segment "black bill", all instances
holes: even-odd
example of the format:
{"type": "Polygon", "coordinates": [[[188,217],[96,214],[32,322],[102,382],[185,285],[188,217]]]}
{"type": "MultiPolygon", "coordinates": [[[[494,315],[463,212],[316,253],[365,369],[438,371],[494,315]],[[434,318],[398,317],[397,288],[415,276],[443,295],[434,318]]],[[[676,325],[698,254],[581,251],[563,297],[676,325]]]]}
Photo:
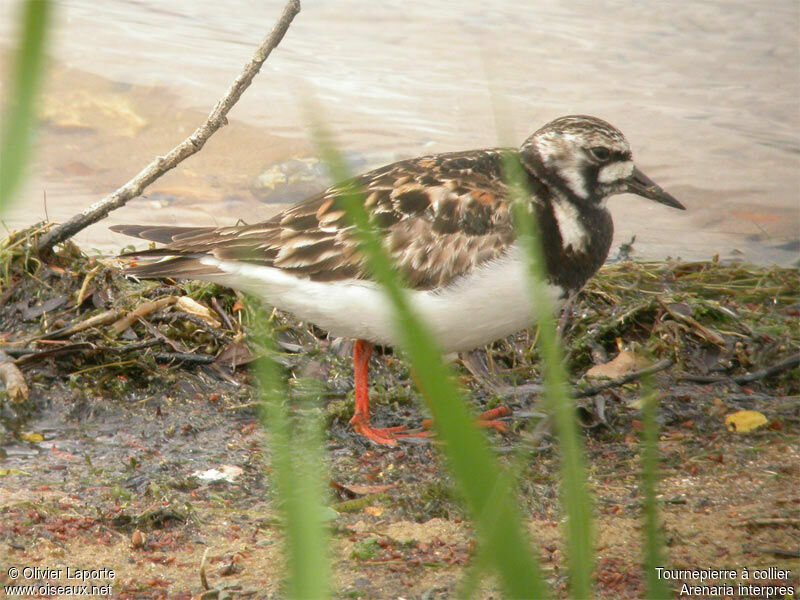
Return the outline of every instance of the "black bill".
{"type": "Polygon", "coordinates": [[[628,192],[647,198],[677,209],[685,210],[685,206],[678,201],[671,195],[665,191],[642,172],[638,167],[634,167],[633,173],[628,180],[628,192]]]}

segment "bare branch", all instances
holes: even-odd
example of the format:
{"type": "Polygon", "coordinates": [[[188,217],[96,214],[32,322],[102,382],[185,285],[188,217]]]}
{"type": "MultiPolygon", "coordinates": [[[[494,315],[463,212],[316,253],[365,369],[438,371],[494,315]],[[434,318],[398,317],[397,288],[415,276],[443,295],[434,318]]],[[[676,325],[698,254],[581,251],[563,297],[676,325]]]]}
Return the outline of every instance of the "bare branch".
{"type": "Polygon", "coordinates": [[[680,376],[680,380],[700,383],[727,383],[744,384],[768,377],[796,367],[800,366],[800,354],[794,354],[776,365],[754,372],[732,377],[726,376],[712,376],[687,374],[680,376]]]}
{"type": "Polygon", "coordinates": [[[102,219],[112,211],[124,205],[130,200],[140,195],[146,187],[187,158],[200,150],[211,136],[226,123],[227,114],[250,84],[273,49],[278,46],[301,7],[299,0],[289,0],[275,26],[221,100],[217,102],[206,121],[185,140],[164,156],[157,157],[131,180],[111,194],[42,236],[37,246],[37,251],[42,255],[49,253],[55,245],[68,239],[86,227],[102,219]]]}

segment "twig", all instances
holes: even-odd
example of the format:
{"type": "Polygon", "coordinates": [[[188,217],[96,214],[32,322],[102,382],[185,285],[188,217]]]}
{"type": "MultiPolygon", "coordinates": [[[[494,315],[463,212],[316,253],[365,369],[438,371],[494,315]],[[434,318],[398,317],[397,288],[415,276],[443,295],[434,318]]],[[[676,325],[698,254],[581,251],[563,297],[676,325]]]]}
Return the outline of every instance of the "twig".
{"type": "Polygon", "coordinates": [[[208,334],[218,342],[224,342],[226,337],[224,332],[209,326],[208,321],[198,316],[187,313],[179,312],[155,315],[151,320],[157,322],[163,322],[169,324],[173,324],[179,320],[191,323],[199,327],[201,331],[208,334]]]}
{"type": "Polygon", "coordinates": [[[607,381],[596,386],[577,391],[574,396],[578,398],[593,396],[605,390],[612,388],[621,386],[625,384],[639,379],[644,376],[653,374],[664,370],[672,366],[675,362],[670,359],[665,359],[647,368],[627,374],[623,376],[607,381]]]}
{"type": "MultiPolygon", "coordinates": [[[[115,321],[119,318],[121,311],[116,309],[111,309],[104,312],[64,330],[59,332],[59,337],[63,337],[71,335],[80,331],[94,327],[98,327],[109,323],[115,321]]],[[[52,337],[52,335],[46,337],[52,337]]]]}
{"type": "Polygon", "coordinates": [[[773,375],[800,365],[800,352],[777,364],[762,370],[751,373],[749,373],[733,378],[734,382],[740,384],[747,383],[773,375]]]}
{"type": "Polygon", "coordinates": [[[88,342],[77,342],[41,351],[21,355],[14,363],[19,367],[25,366],[30,363],[40,361],[45,358],[49,358],[75,352],[86,352],[94,350],[96,346],[88,342]]]}
{"type": "Polygon", "coordinates": [[[26,366],[31,363],[40,362],[46,358],[51,358],[69,353],[82,352],[87,356],[91,356],[101,353],[122,354],[145,349],[167,342],[167,340],[157,338],[116,346],[100,346],[87,342],[70,343],[41,351],[30,351],[26,348],[7,349],[9,354],[17,359],[13,363],[18,367],[26,366]]]}
{"type": "Polygon", "coordinates": [[[165,343],[163,339],[155,338],[114,347],[106,346],[98,346],[97,351],[121,354],[129,352],[141,350],[145,349],[165,343]]]}
{"type": "Polygon", "coordinates": [[[220,317],[226,328],[231,331],[234,331],[235,329],[228,315],[219,303],[216,297],[211,297],[211,303],[212,307],[215,311],[220,317]]]}
{"type": "Polygon", "coordinates": [[[71,377],[101,369],[115,367],[121,367],[126,366],[137,363],[137,359],[133,359],[129,360],[123,361],[118,361],[89,367],[75,371],[69,374],[69,377],[71,377]]]}
{"type": "Polygon", "coordinates": [[[175,304],[178,299],[176,296],[170,296],[156,300],[144,303],[138,306],[137,308],[115,322],[111,326],[111,330],[114,335],[118,336],[139,319],[143,318],[152,313],[168,306],[175,304]]]}
{"type": "Polygon", "coordinates": [[[730,383],[743,384],[748,383],[771,376],[786,370],[800,366],[800,354],[796,354],[781,362],[770,367],[754,372],[734,377],[694,375],[690,374],[683,375],[679,378],[684,381],[688,381],[698,383],[730,383]]]}
{"type": "Polygon", "coordinates": [[[184,346],[178,341],[169,338],[165,335],[153,324],[146,320],[141,320],[140,322],[153,337],[160,340],[176,352],[180,353],[186,350],[184,346]]]}
{"type": "Polygon", "coordinates": [[[253,57],[230,87],[224,97],[217,103],[204,124],[197,129],[185,140],[164,156],[159,156],[133,178],[117,190],[42,236],[35,248],[40,255],[47,255],[55,245],[68,239],[86,227],[102,219],[112,211],[124,205],[130,200],[140,195],[145,188],[185,159],[199,151],[210,137],[227,122],[226,115],[248,87],[273,49],[280,43],[294,18],[300,11],[300,0],[289,0],[275,26],[255,53],[253,57]]]}
{"type": "Polygon", "coordinates": [[[86,274],[83,281],[82,285],[77,295],[76,306],[80,307],[83,303],[87,296],[89,285],[101,268],[102,265],[97,265],[86,274]]]}
{"type": "Polygon", "coordinates": [[[214,362],[215,358],[214,356],[202,354],[180,353],[154,353],[153,357],[155,360],[164,362],[179,361],[196,364],[210,364],[214,362]]]}
{"type": "Polygon", "coordinates": [[[118,320],[122,316],[122,311],[118,309],[110,309],[83,321],[78,322],[52,332],[46,332],[28,339],[23,342],[27,345],[33,342],[64,337],[68,337],[83,330],[104,325],[118,320]]]}
{"type": "Polygon", "coordinates": [[[702,339],[718,346],[725,347],[725,339],[717,333],[705,327],[692,317],[684,314],[674,309],[657,297],[657,301],[664,310],[675,320],[683,323],[691,327],[696,335],[702,339]]]}
{"type": "Polygon", "coordinates": [[[14,402],[25,402],[29,396],[29,389],[21,372],[10,357],[0,349],[0,381],[2,381],[10,399],[14,402]]]}

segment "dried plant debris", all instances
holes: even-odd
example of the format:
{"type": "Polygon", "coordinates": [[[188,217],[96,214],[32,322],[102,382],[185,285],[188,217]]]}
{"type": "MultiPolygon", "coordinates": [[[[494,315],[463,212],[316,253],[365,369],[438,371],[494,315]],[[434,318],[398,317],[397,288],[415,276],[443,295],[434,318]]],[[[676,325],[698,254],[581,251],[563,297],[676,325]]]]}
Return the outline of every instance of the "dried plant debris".
{"type": "Polygon", "coordinates": [[[12,359],[0,349],[0,382],[2,382],[8,396],[12,402],[23,402],[27,400],[29,395],[29,391],[23,375],[12,359]]]}
{"type": "MultiPolygon", "coordinates": [[[[78,561],[109,555],[123,576],[115,592],[122,598],[152,597],[153,586],[171,590],[170,597],[246,597],[253,589],[279,596],[281,532],[268,471],[269,455],[256,414],[259,406],[246,365],[268,352],[256,341],[270,328],[276,341],[270,353],[288,381],[292,418],[307,424],[310,415],[326,419],[330,514],[340,596],[424,596],[434,588],[452,596],[474,546],[466,517],[432,440],[379,449],[351,433],[353,382],[350,340],[329,339],[325,332],[225,288],[193,282],[139,281],[122,276],[113,261],[85,255],[68,242],[43,263],[30,249],[44,226],[12,235],[0,245],[0,347],[30,392],[26,401],[0,383],[0,535],[23,563],[34,555],[55,564],[66,549],[78,561]],[[159,564],[161,579],[146,576],[141,562],[159,564]],[[197,575],[202,563],[207,574],[205,586],[197,575]]],[[[598,530],[608,560],[600,564],[598,598],[642,597],[641,582],[619,579],[626,573],[638,574],[638,442],[643,379],[649,377],[659,396],[660,450],[665,521],[676,565],[748,563],[765,548],[777,566],[796,545],[795,521],[800,380],[800,278],[797,270],[708,263],[626,263],[605,267],[576,299],[561,328],[596,498],[598,530]]],[[[451,368],[477,413],[506,405],[508,432],[488,434],[502,462],[517,473],[519,496],[542,547],[542,560],[552,572],[564,572],[559,537],[559,457],[544,407],[535,327],[455,359],[451,368]],[[519,460],[522,448],[536,460],[519,460]]],[[[407,361],[389,347],[371,363],[371,390],[376,422],[417,427],[426,416],[407,361]]]]}
{"type": "Polygon", "coordinates": [[[800,275],[796,269],[780,268],[764,269],[737,264],[727,265],[711,263],[627,263],[606,267],[585,289],[575,310],[568,345],[572,364],[589,363],[593,344],[611,351],[620,337],[628,344],[638,342],[643,348],[645,357],[671,358],[685,371],[723,374],[731,376],[765,368],[797,353],[800,346],[800,275]]]}

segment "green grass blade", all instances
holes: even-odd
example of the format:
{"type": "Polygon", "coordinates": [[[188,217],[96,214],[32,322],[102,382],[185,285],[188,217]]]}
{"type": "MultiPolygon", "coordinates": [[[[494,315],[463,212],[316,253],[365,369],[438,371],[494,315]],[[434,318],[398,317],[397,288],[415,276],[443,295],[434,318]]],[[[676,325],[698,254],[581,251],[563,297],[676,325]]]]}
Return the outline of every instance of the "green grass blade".
{"type": "MultiPolygon", "coordinates": [[[[276,364],[268,358],[261,358],[256,365],[262,396],[262,409],[260,413],[263,427],[268,433],[274,480],[280,501],[285,527],[285,553],[288,571],[286,597],[294,599],[324,599],[330,596],[330,583],[326,509],[323,502],[324,495],[323,484],[325,472],[321,455],[321,421],[309,414],[303,415],[300,423],[291,423],[287,404],[288,395],[276,364]]],[[[271,350],[271,336],[265,334],[259,342],[271,350]]],[[[262,313],[257,317],[262,324],[267,322],[267,316],[262,313]]]]}
{"type": "Polygon", "coordinates": [[[454,596],[460,600],[473,600],[486,573],[488,571],[487,566],[488,562],[479,545],[473,555],[471,564],[466,568],[455,592],[454,596]]]}
{"type": "MultiPolygon", "coordinates": [[[[412,362],[420,388],[434,419],[450,469],[463,492],[483,550],[490,561],[500,581],[506,598],[546,598],[547,590],[513,494],[510,478],[500,467],[483,435],[478,429],[443,363],[436,343],[412,310],[400,281],[364,208],[362,194],[353,186],[342,198],[342,207],[356,227],[362,250],[375,279],[381,284],[396,315],[396,325],[402,346],[412,362]]],[[[347,181],[349,175],[343,161],[318,123],[314,123],[314,137],[322,159],[328,164],[334,181],[347,181]]]]}
{"type": "Polygon", "coordinates": [[[47,0],[28,0],[23,4],[22,25],[22,36],[18,46],[13,70],[11,90],[0,136],[0,214],[4,213],[23,180],[24,172],[29,160],[32,134],[35,120],[35,101],[42,77],[46,36],[52,3],[47,0]]]}
{"type": "Polygon", "coordinates": [[[573,598],[591,598],[593,563],[591,524],[591,505],[586,483],[586,466],[579,434],[574,404],[568,392],[568,376],[564,366],[563,358],[557,339],[553,308],[545,283],[546,269],[536,223],[530,208],[530,194],[523,169],[516,155],[509,154],[504,159],[506,179],[510,186],[512,197],[512,213],[520,242],[525,247],[529,263],[529,279],[535,319],[538,327],[538,340],[543,363],[547,406],[554,419],[561,453],[564,512],[567,516],[567,558],[570,577],[570,590],[573,598]]]}
{"type": "Polygon", "coordinates": [[[656,568],[666,566],[662,550],[663,542],[659,526],[659,514],[656,496],[656,488],[658,476],[658,451],[657,447],[658,427],[656,420],[658,401],[651,379],[647,377],[642,384],[643,401],[642,412],[643,426],[641,436],[641,447],[642,474],[641,483],[643,502],[645,560],[644,565],[647,576],[647,597],[656,600],[665,600],[671,597],[671,593],[664,580],[658,578],[656,568]]]}

